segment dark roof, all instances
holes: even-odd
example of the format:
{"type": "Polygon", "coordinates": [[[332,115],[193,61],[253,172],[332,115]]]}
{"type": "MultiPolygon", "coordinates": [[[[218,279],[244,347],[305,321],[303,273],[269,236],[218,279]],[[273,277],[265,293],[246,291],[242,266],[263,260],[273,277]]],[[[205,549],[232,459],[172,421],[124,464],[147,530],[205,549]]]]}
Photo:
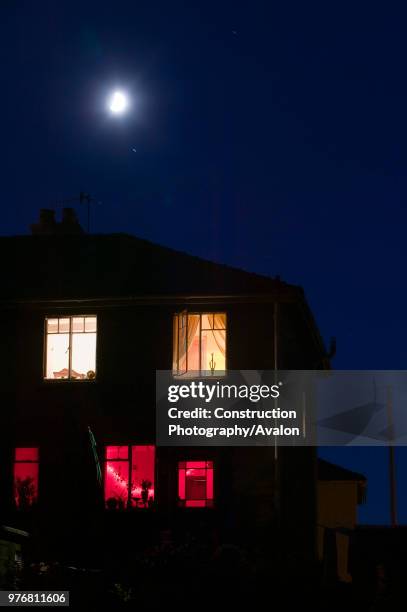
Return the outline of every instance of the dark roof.
{"type": "Polygon", "coordinates": [[[279,280],[208,261],[125,234],[89,235],[79,235],[0,237],[0,253],[2,264],[1,300],[66,299],[83,299],[156,295],[238,295],[275,293],[295,295],[298,299],[302,299],[302,289],[279,280]]]}
{"type": "Polygon", "coordinates": [[[355,481],[359,482],[361,481],[366,482],[366,477],[362,474],[349,470],[340,466],[327,461],[323,459],[319,458],[318,461],[317,472],[318,470],[318,480],[325,481],[355,481]]]}
{"type": "Polygon", "coordinates": [[[59,305],[67,302],[96,301],[106,302],[135,300],[142,301],[170,300],[187,304],[211,297],[218,301],[229,301],[233,298],[245,300],[291,302],[296,310],[296,315],[304,321],[312,337],[323,367],[329,368],[329,360],[320,334],[301,287],[285,283],[278,278],[273,278],[209,261],[125,234],[77,235],[60,234],[56,235],[33,235],[9,237],[0,237],[1,276],[0,301],[7,307],[16,303],[52,302],[59,305]]]}

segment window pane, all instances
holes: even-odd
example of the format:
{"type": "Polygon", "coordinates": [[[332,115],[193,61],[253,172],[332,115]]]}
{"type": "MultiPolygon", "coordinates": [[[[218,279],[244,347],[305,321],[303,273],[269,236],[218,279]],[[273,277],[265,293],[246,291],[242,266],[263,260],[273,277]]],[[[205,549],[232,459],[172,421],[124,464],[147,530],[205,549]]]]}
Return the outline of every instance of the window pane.
{"type": "Polygon", "coordinates": [[[211,468],[207,469],[207,489],[206,496],[207,500],[213,500],[214,495],[213,494],[213,470],[214,469],[211,468]]]}
{"type": "Polygon", "coordinates": [[[84,317],[73,317],[72,322],[72,331],[75,332],[84,332],[84,317]]]}
{"type": "Polygon", "coordinates": [[[186,467],[189,468],[206,468],[207,466],[207,462],[203,461],[187,461],[186,463],[186,467]]]}
{"type": "Polygon", "coordinates": [[[213,314],[202,314],[201,317],[202,321],[201,326],[202,324],[202,329],[212,329],[213,327],[213,314]]]}
{"type": "Polygon", "coordinates": [[[179,348],[178,343],[178,326],[179,324],[178,319],[178,315],[174,315],[173,320],[173,372],[174,374],[178,373],[178,352],[179,348]]]}
{"type": "Polygon", "coordinates": [[[72,344],[71,377],[81,379],[94,378],[96,370],[96,333],[80,333],[76,334],[72,334],[72,344]]]}
{"type": "Polygon", "coordinates": [[[215,313],[214,316],[214,328],[217,329],[226,329],[226,314],[224,313],[215,313]]]}
{"type": "Polygon", "coordinates": [[[58,319],[54,318],[56,319],[47,319],[47,333],[58,333],[58,319]]]}
{"type": "Polygon", "coordinates": [[[85,331],[88,332],[96,332],[97,328],[97,318],[95,317],[85,317],[85,331]]]}
{"type": "Polygon", "coordinates": [[[182,467],[183,468],[179,468],[178,479],[178,493],[179,499],[184,500],[185,500],[185,488],[186,470],[182,467]]]}
{"type": "Polygon", "coordinates": [[[107,446],[106,449],[106,458],[109,459],[128,459],[128,447],[127,445],[125,446],[107,446]]]}
{"type": "Polygon", "coordinates": [[[188,344],[187,327],[187,316],[183,314],[178,316],[178,373],[185,373],[187,366],[187,348],[188,344]]]}
{"type": "Polygon", "coordinates": [[[186,471],[186,499],[191,500],[201,500],[206,499],[206,470],[199,470],[191,469],[186,471]]]}
{"type": "Polygon", "coordinates": [[[48,334],[47,337],[46,373],[46,378],[57,379],[68,378],[69,374],[69,334],[48,334]]]}
{"type": "Polygon", "coordinates": [[[188,371],[199,371],[200,369],[199,351],[200,329],[200,315],[188,315],[188,335],[187,339],[188,351],[188,371]]]}
{"type": "Polygon", "coordinates": [[[16,448],[15,451],[15,460],[18,461],[38,461],[38,448],[16,448]]]}
{"type": "Polygon", "coordinates": [[[226,368],[226,313],[187,314],[187,328],[183,327],[186,316],[182,313],[176,317],[177,324],[174,320],[174,327],[173,372],[179,374],[188,373],[193,375],[194,372],[206,375],[216,372],[225,372],[226,368]]]}
{"type": "Polygon", "coordinates": [[[155,446],[132,446],[132,489],[131,491],[132,505],[139,507],[148,507],[154,499],[155,464],[155,446]]]}
{"type": "Polygon", "coordinates": [[[191,477],[191,478],[195,477],[200,478],[206,478],[206,468],[197,468],[199,469],[193,468],[188,468],[186,472],[187,477],[191,477]]]}
{"type": "Polygon", "coordinates": [[[59,333],[68,333],[70,330],[70,319],[68,318],[60,318],[59,321],[59,333]]]}
{"type": "MultiPolygon", "coordinates": [[[[28,508],[34,504],[38,498],[38,473],[39,469],[38,462],[22,462],[14,462],[14,496],[16,505],[18,508],[23,510],[28,508]]],[[[23,448],[21,449],[16,449],[16,457],[22,457],[26,456],[38,458],[38,449],[34,448],[31,449],[23,448]]]]}
{"type": "Polygon", "coordinates": [[[185,462],[179,462],[178,467],[178,496],[180,501],[180,505],[184,505],[188,507],[208,507],[213,505],[213,470],[213,461],[189,461],[185,462]]]}
{"type": "Polygon", "coordinates": [[[210,330],[208,331],[202,331],[201,338],[201,367],[203,371],[224,371],[226,363],[225,356],[225,330],[210,330]]]}
{"type": "Polygon", "coordinates": [[[128,494],[129,472],[129,465],[128,461],[105,461],[105,500],[106,506],[110,509],[121,509],[127,507],[128,494]]]}

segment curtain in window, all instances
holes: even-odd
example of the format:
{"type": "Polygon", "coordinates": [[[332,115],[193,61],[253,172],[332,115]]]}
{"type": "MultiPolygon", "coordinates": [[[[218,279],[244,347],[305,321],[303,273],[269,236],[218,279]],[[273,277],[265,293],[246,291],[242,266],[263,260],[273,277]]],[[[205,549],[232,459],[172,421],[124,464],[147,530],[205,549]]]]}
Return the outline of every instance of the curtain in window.
{"type": "Polygon", "coordinates": [[[225,356],[226,348],[226,325],[225,314],[221,313],[215,313],[213,317],[209,316],[208,317],[209,324],[214,338],[217,345],[222,355],[225,356]]]}
{"type": "Polygon", "coordinates": [[[199,315],[187,315],[181,314],[177,316],[178,322],[178,354],[179,370],[183,369],[180,363],[184,360],[194,338],[199,324],[200,319],[199,315]],[[181,321],[183,317],[185,321],[181,321]]]}
{"type": "Polygon", "coordinates": [[[173,372],[176,372],[178,369],[178,353],[179,339],[178,335],[179,319],[179,315],[174,315],[173,320],[173,372]]]}
{"type": "Polygon", "coordinates": [[[188,315],[188,338],[187,347],[188,351],[194,338],[196,334],[196,332],[200,322],[200,316],[198,315],[188,315]]]}

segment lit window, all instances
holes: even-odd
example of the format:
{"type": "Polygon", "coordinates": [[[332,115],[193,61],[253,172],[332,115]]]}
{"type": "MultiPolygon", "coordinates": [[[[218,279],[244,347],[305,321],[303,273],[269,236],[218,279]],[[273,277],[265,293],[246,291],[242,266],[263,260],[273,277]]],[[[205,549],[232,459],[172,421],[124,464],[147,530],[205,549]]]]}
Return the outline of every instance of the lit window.
{"type": "Polygon", "coordinates": [[[202,376],[218,375],[225,372],[226,368],[226,313],[209,313],[189,314],[185,312],[174,315],[174,339],[173,362],[173,374],[178,376],[188,374],[202,376]]]}
{"type": "Polygon", "coordinates": [[[97,324],[96,316],[75,316],[71,317],[46,318],[46,353],[45,378],[49,379],[92,380],[96,375],[96,346],[97,324]]]}
{"type": "Polygon", "coordinates": [[[14,473],[14,497],[17,508],[24,510],[32,506],[37,502],[38,496],[38,475],[39,471],[38,452],[38,448],[15,448],[14,473]]]}
{"type": "Polygon", "coordinates": [[[105,458],[104,493],[106,507],[111,510],[116,509],[122,509],[130,507],[147,508],[151,506],[154,500],[155,464],[155,447],[146,445],[140,446],[126,446],[107,446],[105,458]]]}
{"type": "Polygon", "coordinates": [[[178,491],[179,505],[187,507],[212,507],[214,495],[213,492],[213,461],[187,461],[178,463],[178,491]]]}

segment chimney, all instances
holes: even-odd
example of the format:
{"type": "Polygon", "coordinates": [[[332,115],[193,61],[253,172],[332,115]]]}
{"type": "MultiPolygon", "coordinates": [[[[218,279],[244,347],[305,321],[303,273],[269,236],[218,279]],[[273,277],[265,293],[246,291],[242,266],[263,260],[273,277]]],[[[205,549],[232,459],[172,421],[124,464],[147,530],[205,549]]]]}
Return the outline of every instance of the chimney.
{"type": "Polygon", "coordinates": [[[55,219],[55,210],[51,209],[40,209],[40,215],[39,222],[30,226],[33,235],[62,235],[83,234],[84,232],[76,216],[76,214],[73,208],[63,208],[62,213],[62,219],[60,223],[57,223],[55,219]]]}
{"type": "Polygon", "coordinates": [[[55,211],[51,209],[41,209],[40,212],[39,222],[30,226],[31,231],[33,235],[48,235],[55,234],[57,225],[55,219],[55,211]]]}
{"type": "Polygon", "coordinates": [[[62,220],[58,227],[58,233],[67,234],[80,234],[85,233],[81,226],[77,218],[75,210],[72,208],[63,208],[62,213],[62,220]]]}

